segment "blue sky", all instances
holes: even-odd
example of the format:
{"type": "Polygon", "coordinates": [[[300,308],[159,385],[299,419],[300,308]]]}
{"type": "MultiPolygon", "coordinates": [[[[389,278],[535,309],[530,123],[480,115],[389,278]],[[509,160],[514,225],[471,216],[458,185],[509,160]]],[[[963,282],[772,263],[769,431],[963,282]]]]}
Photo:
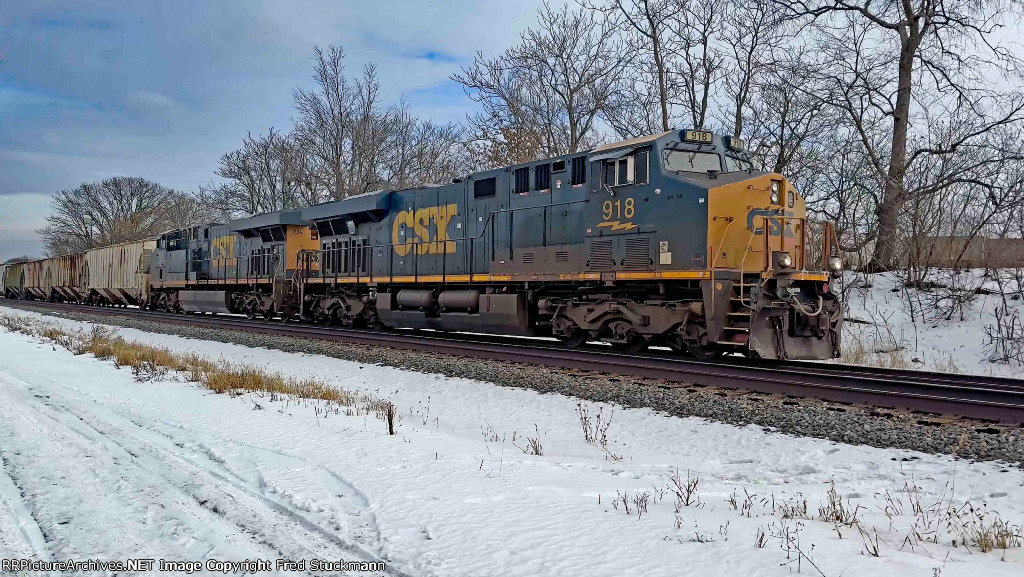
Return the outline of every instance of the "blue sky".
{"type": "Polygon", "coordinates": [[[192,191],[212,178],[219,155],[238,146],[247,131],[264,132],[271,126],[285,130],[290,124],[293,88],[311,85],[311,57],[313,45],[340,44],[347,50],[349,72],[355,76],[368,61],[376,63],[386,99],[405,96],[418,114],[441,121],[462,119],[473,107],[460,88],[446,78],[480,50],[492,55],[514,44],[522,30],[534,22],[539,0],[484,3],[467,0],[424,2],[182,1],[171,2],[31,1],[0,0],[0,258],[42,253],[34,229],[42,225],[51,193],[115,175],[142,176],[175,188],[192,191]]]}

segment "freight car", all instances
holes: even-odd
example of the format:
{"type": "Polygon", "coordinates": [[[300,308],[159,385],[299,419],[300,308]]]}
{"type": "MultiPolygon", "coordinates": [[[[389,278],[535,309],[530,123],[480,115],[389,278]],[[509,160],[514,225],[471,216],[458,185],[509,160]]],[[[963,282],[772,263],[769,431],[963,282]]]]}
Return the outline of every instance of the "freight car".
{"type": "Polygon", "coordinates": [[[142,306],[149,300],[149,260],[156,246],[156,240],[144,240],[88,250],[85,254],[86,265],[88,269],[88,292],[84,300],[89,304],[101,305],[142,306]]]}
{"type": "Polygon", "coordinates": [[[23,264],[24,270],[24,291],[32,298],[57,302],[81,302],[88,291],[88,273],[85,263],[85,254],[79,253],[27,262],[23,264]]]}
{"type": "Polygon", "coordinates": [[[4,273],[4,295],[8,298],[17,299],[25,297],[24,287],[25,279],[25,263],[13,263],[6,266],[4,273]]]}
{"type": "Polygon", "coordinates": [[[253,317],[314,320],[372,327],[402,327],[528,335],[553,335],[573,346],[597,340],[631,352],[656,343],[706,358],[732,351],[765,358],[827,358],[839,356],[842,311],[829,283],[843,268],[830,224],[813,231],[801,196],[783,175],[755,171],[741,140],[704,131],[683,129],[615,143],[586,152],[476,173],[446,185],[369,193],[321,205],[166,233],[158,238],[152,261],[148,307],[189,312],[241,312],[253,317]]]}

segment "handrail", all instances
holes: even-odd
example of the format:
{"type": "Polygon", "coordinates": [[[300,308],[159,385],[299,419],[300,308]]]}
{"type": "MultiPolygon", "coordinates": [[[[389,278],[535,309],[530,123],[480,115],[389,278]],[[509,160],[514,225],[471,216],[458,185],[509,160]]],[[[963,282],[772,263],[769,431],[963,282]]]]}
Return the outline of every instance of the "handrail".
{"type": "MultiPolygon", "coordinates": [[[[718,245],[715,246],[715,256],[711,263],[712,275],[721,252],[721,248],[728,230],[736,220],[734,217],[721,217],[726,220],[727,224],[720,237],[718,245]]],[[[716,220],[720,216],[716,216],[711,220],[716,220]]]]}

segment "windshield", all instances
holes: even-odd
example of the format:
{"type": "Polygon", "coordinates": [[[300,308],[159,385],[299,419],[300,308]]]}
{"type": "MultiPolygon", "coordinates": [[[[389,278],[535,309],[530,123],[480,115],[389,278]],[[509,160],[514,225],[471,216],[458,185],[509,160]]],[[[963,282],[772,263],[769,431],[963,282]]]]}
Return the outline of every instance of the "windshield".
{"type": "Polygon", "coordinates": [[[693,151],[671,150],[667,150],[665,154],[665,166],[667,170],[675,172],[689,172],[702,173],[706,174],[708,170],[722,171],[721,161],[720,157],[717,153],[693,151]]]}
{"type": "Polygon", "coordinates": [[[726,157],[726,172],[745,171],[749,171],[753,170],[753,166],[750,160],[733,157],[727,154],[726,157]]]}

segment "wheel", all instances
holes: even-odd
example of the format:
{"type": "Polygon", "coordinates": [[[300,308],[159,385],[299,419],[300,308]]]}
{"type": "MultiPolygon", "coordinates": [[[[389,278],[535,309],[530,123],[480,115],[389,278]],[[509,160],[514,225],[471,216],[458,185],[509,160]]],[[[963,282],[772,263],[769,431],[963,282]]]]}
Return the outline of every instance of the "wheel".
{"type": "Polygon", "coordinates": [[[273,319],[275,315],[275,308],[276,307],[272,306],[261,313],[262,317],[264,321],[269,321],[273,319]]]}
{"type": "Polygon", "coordinates": [[[565,346],[572,348],[578,348],[584,346],[589,339],[589,332],[581,329],[577,329],[572,332],[570,336],[566,337],[559,337],[565,346]]]}
{"type": "Polygon", "coordinates": [[[628,354],[634,354],[639,353],[647,349],[649,345],[649,341],[641,335],[635,335],[624,343],[612,343],[612,348],[620,352],[628,354]]]}
{"type": "Polygon", "coordinates": [[[257,313],[257,309],[254,305],[250,305],[245,308],[245,315],[248,320],[255,320],[257,313]]]}
{"type": "Polygon", "coordinates": [[[703,345],[695,343],[691,343],[687,342],[686,344],[689,352],[694,356],[701,359],[710,360],[720,357],[726,352],[720,347],[713,344],[707,344],[703,345]]]}

